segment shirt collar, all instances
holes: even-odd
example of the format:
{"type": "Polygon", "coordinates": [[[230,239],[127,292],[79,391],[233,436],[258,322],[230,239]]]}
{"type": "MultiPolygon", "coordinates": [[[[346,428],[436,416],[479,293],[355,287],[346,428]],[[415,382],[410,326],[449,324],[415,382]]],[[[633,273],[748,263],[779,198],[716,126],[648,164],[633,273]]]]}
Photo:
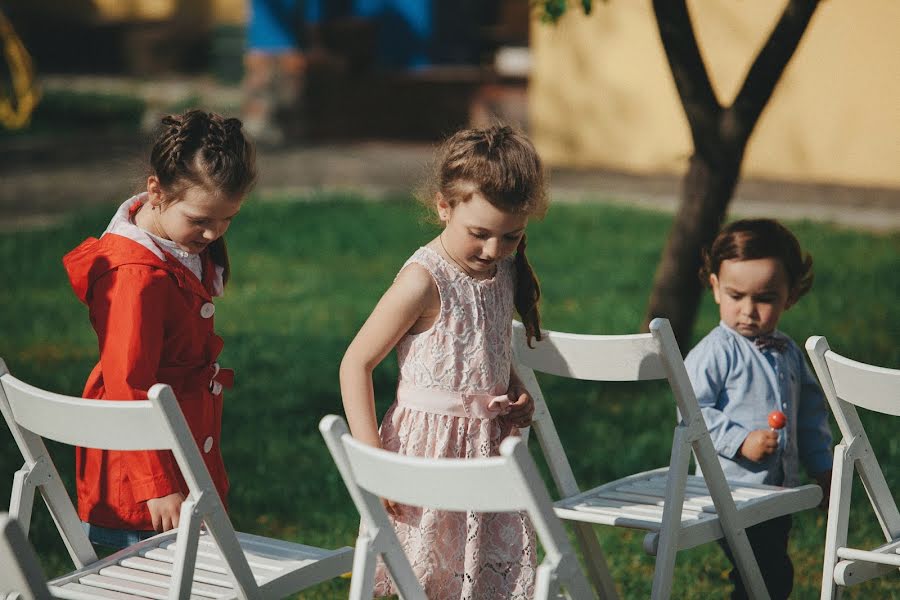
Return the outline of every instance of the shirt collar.
{"type": "Polygon", "coordinates": [[[109,233],[115,234],[131,240],[146,248],[163,261],[167,261],[165,254],[146,232],[133,223],[130,217],[130,213],[133,206],[137,203],[144,204],[147,200],[149,196],[148,192],[143,192],[132,197],[125,201],[118,209],[112,218],[104,234],[109,233]]]}

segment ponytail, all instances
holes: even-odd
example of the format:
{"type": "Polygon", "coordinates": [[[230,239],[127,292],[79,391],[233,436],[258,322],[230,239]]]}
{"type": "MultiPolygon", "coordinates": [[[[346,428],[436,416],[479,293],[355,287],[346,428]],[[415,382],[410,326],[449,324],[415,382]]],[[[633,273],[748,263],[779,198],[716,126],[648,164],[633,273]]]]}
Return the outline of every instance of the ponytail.
{"type": "Polygon", "coordinates": [[[538,303],[541,295],[539,282],[526,256],[526,234],[522,235],[515,257],[516,279],[516,286],[514,298],[514,304],[525,328],[528,346],[533,348],[532,343],[533,338],[540,341],[542,338],[538,303]]]}
{"type": "Polygon", "coordinates": [[[223,268],[222,279],[223,286],[227,284],[230,276],[230,263],[227,250],[227,246],[223,235],[209,244],[208,248],[211,258],[215,264],[223,268]]]}

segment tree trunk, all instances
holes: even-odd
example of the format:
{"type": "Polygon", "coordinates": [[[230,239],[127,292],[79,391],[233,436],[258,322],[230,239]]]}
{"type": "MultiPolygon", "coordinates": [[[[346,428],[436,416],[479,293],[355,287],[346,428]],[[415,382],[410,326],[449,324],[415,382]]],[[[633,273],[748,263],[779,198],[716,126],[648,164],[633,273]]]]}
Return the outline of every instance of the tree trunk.
{"type": "Polygon", "coordinates": [[[668,318],[681,348],[689,348],[692,329],[704,286],[699,277],[701,250],[712,242],[723,221],[738,178],[740,162],[728,165],[718,164],[714,167],[703,157],[695,153],[691,158],[688,170],[684,178],[680,204],[656,273],[648,307],[648,321],[660,316],[668,318]]]}
{"type": "Polygon", "coordinates": [[[710,244],[720,229],[739,176],[744,152],[751,135],[787,64],[794,53],[818,5],[820,0],[788,0],[781,17],[751,66],[740,90],[730,107],[723,107],[716,97],[701,55],[685,0],[653,0],[653,7],[660,36],[691,132],[694,149],[681,193],[681,202],[656,273],[646,315],[645,326],[654,317],[668,317],[682,352],[688,351],[703,286],[698,277],[702,249],[710,244]]]}

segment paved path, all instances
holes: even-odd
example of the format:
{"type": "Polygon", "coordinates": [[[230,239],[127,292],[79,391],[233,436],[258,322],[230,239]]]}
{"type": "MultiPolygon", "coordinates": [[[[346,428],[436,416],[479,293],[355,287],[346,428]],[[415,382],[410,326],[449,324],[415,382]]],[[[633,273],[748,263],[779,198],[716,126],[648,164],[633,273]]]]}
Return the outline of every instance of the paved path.
{"type": "MultiPolygon", "coordinates": [[[[78,138],[48,140],[4,141],[0,145],[0,230],[43,226],[55,222],[70,211],[92,204],[116,205],[125,197],[142,186],[145,142],[132,136],[108,136],[91,139],[78,138]]],[[[434,146],[420,143],[362,142],[289,148],[278,151],[260,151],[258,159],[260,174],[258,191],[263,198],[275,198],[317,190],[351,190],[376,197],[388,194],[407,194],[425,179],[434,146]]],[[[900,189],[868,188],[745,180],[740,184],[730,209],[737,216],[769,216],[786,219],[809,219],[832,222],[853,228],[884,232],[900,232],[900,189]]],[[[554,201],[606,201],[671,212],[676,209],[680,180],[678,176],[641,177],[615,172],[558,170],[551,173],[551,193],[554,201]]]]}

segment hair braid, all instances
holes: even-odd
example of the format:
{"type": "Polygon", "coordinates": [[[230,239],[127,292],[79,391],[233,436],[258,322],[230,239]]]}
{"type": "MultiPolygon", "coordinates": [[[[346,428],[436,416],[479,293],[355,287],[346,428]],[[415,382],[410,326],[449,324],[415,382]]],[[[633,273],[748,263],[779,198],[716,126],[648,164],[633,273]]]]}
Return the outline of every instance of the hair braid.
{"type": "MultiPolygon", "coordinates": [[[[191,110],[179,115],[169,115],[161,118],[161,127],[150,154],[150,174],[156,176],[165,195],[165,202],[179,202],[184,191],[190,187],[200,187],[209,192],[239,198],[247,194],[256,180],[255,154],[253,146],[243,133],[241,120],[198,110],[191,110]]],[[[220,237],[209,245],[211,255],[216,264],[224,268],[223,279],[227,282],[230,272],[230,267],[224,238],[220,237]]]]}
{"type": "Polygon", "coordinates": [[[531,348],[533,339],[542,340],[540,312],[538,307],[541,295],[540,285],[536,275],[526,255],[526,234],[522,235],[515,257],[515,265],[517,280],[514,301],[515,306],[525,327],[527,343],[531,348]]]}

